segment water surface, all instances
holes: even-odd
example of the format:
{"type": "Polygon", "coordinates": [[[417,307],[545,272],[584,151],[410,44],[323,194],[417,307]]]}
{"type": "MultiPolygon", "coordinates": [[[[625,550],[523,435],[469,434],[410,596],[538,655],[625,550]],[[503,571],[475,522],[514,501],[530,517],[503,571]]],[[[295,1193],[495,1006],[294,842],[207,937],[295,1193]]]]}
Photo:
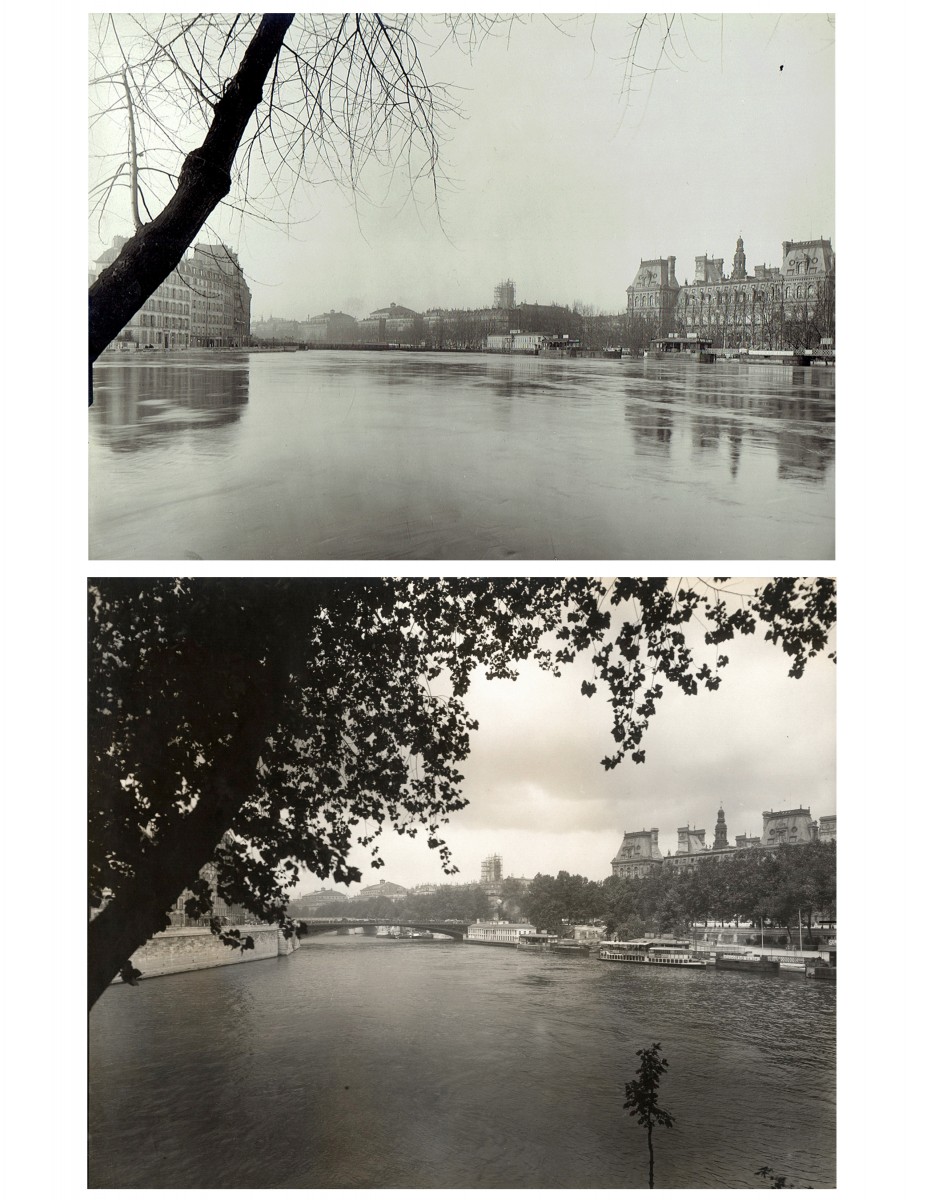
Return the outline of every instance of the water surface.
{"type": "Polygon", "coordinates": [[[623,1110],[624,1082],[634,1077],[637,1050],[658,1040],[671,1064],[659,1096],[676,1126],[655,1131],[656,1187],[758,1187],[755,1170],[768,1164],[799,1186],[834,1187],[835,1119],[835,988],[796,975],[773,979],[727,973],[654,970],[448,942],[392,942],[323,935],[286,957],[143,981],[139,988],[111,987],[91,1012],[90,1185],[98,1187],[228,1187],[647,1188],[646,1134],[623,1110]]]}
{"type": "Polygon", "coordinates": [[[553,360],[500,355],[317,351],[265,354],[231,351],[108,356],[95,367],[95,404],[90,411],[91,557],[119,559],[831,559],[834,551],[834,371],[726,362],[709,365],[650,360],[553,360]]]}

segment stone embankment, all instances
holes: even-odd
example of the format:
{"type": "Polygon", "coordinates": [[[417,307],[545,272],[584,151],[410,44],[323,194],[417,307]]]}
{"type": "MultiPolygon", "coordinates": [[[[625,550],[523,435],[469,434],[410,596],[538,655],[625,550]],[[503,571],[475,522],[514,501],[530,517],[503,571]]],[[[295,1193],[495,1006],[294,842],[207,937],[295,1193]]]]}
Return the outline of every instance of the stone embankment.
{"type": "MultiPolygon", "coordinates": [[[[299,945],[297,937],[285,938],[278,928],[261,925],[238,926],[241,933],[251,935],[255,948],[242,951],[224,945],[206,929],[198,927],[173,929],[157,934],[132,956],[132,965],[146,978],[272,958],[292,953],[299,945]]],[[[118,977],[114,982],[122,982],[118,977]]]]}

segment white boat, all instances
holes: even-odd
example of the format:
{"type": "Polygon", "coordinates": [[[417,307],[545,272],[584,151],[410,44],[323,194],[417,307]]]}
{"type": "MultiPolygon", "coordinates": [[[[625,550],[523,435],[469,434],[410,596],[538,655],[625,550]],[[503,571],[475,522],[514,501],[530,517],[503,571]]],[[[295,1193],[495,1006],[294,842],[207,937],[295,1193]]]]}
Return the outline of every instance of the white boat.
{"type": "Polygon", "coordinates": [[[641,938],[628,941],[607,941],[600,944],[599,957],[601,961],[677,968],[702,969],[706,968],[706,961],[692,957],[688,941],[664,938],[641,938]]]}

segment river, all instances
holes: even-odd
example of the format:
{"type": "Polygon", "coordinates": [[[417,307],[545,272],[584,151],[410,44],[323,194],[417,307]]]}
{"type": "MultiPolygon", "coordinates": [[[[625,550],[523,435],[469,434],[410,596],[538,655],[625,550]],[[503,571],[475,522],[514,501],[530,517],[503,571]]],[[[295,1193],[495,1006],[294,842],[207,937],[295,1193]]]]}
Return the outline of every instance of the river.
{"type": "Polygon", "coordinates": [[[647,1188],[647,1134],[623,1110],[624,1084],[635,1075],[637,1050],[659,1040],[669,1064],[659,1101],[675,1118],[674,1128],[654,1131],[656,1188],[763,1187],[754,1172],[767,1164],[799,1186],[835,1186],[835,988],[796,975],[768,978],[726,973],[649,969],[441,941],[396,942],[329,935],[309,939],[292,956],[143,981],[137,989],[114,985],[98,1002],[90,1017],[90,1182],[92,1187],[384,1188],[647,1188]]]}
{"type": "Polygon", "coordinates": [[[90,411],[90,556],[95,559],[263,559],[268,560],[479,559],[831,559],[834,553],[834,371],[725,361],[712,365],[655,360],[555,360],[480,354],[321,351],[268,353],[204,352],[108,354],[94,367],[95,402],[90,411]]]}

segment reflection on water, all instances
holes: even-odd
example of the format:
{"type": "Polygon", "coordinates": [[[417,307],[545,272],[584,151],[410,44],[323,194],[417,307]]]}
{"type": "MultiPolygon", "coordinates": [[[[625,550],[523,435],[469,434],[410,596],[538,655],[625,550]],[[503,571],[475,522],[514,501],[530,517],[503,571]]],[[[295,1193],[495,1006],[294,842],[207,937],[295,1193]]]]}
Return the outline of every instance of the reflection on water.
{"type": "Polygon", "coordinates": [[[91,555],[96,558],[414,559],[689,558],[831,558],[833,554],[834,371],[722,362],[712,365],[649,360],[550,360],[510,356],[339,352],[260,354],[236,352],[110,357],[95,367],[95,403],[91,411],[91,555]]]}
{"type": "Polygon", "coordinates": [[[99,437],[114,452],[130,452],[156,446],[180,434],[212,431],[239,420],[242,408],[248,403],[248,361],[246,355],[229,351],[227,357],[191,363],[173,356],[140,354],[138,360],[123,354],[113,362],[108,361],[95,372],[94,395],[95,421],[99,437]]]}
{"type": "Polygon", "coordinates": [[[291,958],[231,966],[111,988],[97,1003],[90,1018],[90,1179],[92,1187],[646,1188],[646,1135],[623,1110],[623,1083],[634,1075],[637,1049],[659,1040],[671,1065],[659,1092],[676,1125],[655,1139],[657,1188],[756,1187],[755,1170],[769,1164],[798,1186],[833,1187],[835,1130],[835,988],[798,977],[749,977],[738,973],[647,971],[616,964],[520,954],[507,948],[331,936],[312,938],[291,958]]]}

